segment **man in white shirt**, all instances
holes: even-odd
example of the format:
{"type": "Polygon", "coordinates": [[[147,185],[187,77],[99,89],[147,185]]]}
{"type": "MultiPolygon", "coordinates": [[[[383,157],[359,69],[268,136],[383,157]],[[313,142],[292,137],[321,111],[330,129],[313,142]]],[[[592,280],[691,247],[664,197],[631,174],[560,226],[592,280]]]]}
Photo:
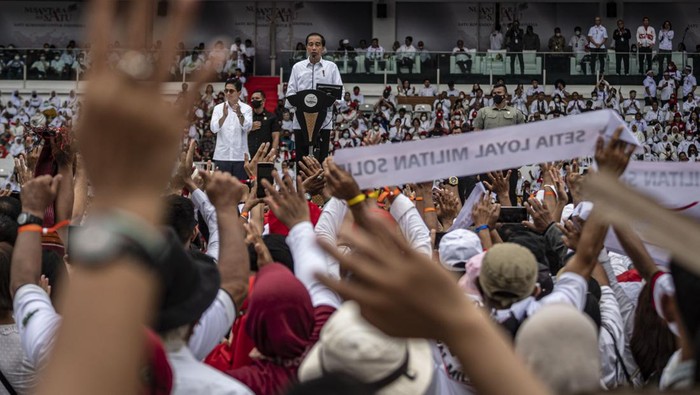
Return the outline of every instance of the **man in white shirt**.
{"type": "MultiPolygon", "coordinates": [[[[316,89],[318,83],[337,85],[343,85],[340,73],[335,63],[322,59],[322,55],[325,49],[325,39],[320,33],[310,33],[306,39],[306,49],[308,58],[297,62],[292,69],[287,88],[286,97],[294,95],[303,90],[316,89]]],[[[317,119],[317,123],[321,123],[320,130],[312,136],[311,142],[306,131],[302,131],[297,117],[294,118],[294,127],[296,151],[297,160],[309,155],[310,143],[319,150],[318,158],[321,162],[328,155],[330,146],[330,132],[333,127],[333,113],[331,108],[328,108],[325,119],[317,119]]],[[[286,108],[294,108],[287,99],[286,108]]]]}
{"type": "Polygon", "coordinates": [[[697,80],[692,71],[692,66],[688,65],[684,67],[683,76],[683,85],[682,92],[683,100],[685,101],[690,93],[694,93],[696,89],[697,85],[697,80]]]}
{"type": "Polygon", "coordinates": [[[567,114],[572,115],[580,114],[585,106],[584,101],[580,100],[578,92],[573,92],[571,99],[568,103],[566,108],[567,114]]]}
{"type": "Polygon", "coordinates": [[[452,54],[455,58],[455,62],[460,69],[462,73],[471,74],[472,62],[471,55],[467,53],[467,50],[464,46],[463,40],[459,39],[457,42],[457,46],[453,49],[452,54]]]}
{"type": "Polygon", "coordinates": [[[666,105],[671,97],[671,93],[672,95],[676,89],[676,85],[675,80],[670,78],[670,74],[668,72],[664,72],[663,79],[659,81],[658,85],[658,89],[660,92],[660,99],[662,105],[666,105]]]}
{"type": "Polygon", "coordinates": [[[646,105],[651,105],[652,101],[656,100],[657,86],[653,76],[654,75],[653,70],[649,69],[647,72],[646,77],[643,82],[644,90],[645,88],[644,99],[646,105]]]}
{"type": "Polygon", "coordinates": [[[50,68],[50,63],[46,59],[45,55],[42,54],[39,59],[34,62],[31,66],[31,71],[35,74],[38,79],[45,79],[46,75],[50,68]]]}
{"type": "Polygon", "coordinates": [[[526,91],[526,95],[529,99],[530,98],[540,93],[544,93],[544,89],[540,86],[539,87],[539,83],[537,79],[533,79],[531,83],[531,87],[529,87],[526,91]]]}
{"type": "Polygon", "coordinates": [[[404,67],[408,68],[410,74],[412,72],[415,61],[416,50],[412,43],[413,39],[412,36],[406,36],[404,44],[400,46],[396,53],[396,57],[397,67],[400,73],[400,68],[404,67]]]}
{"type": "Polygon", "coordinates": [[[191,55],[183,58],[179,65],[181,75],[186,75],[190,74],[195,71],[200,69],[203,63],[199,57],[198,53],[196,51],[192,51],[191,55]]]}
{"type": "Polygon", "coordinates": [[[642,74],[644,70],[648,70],[652,68],[652,50],[656,42],[656,33],[654,28],[649,25],[649,18],[645,16],[642,21],[642,25],[637,28],[636,34],[638,54],[639,73],[642,74]],[[644,65],[646,60],[646,68],[644,65]]]}
{"type": "MultiPolygon", "coordinates": [[[[378,42],[378,38],[373,38],[370,47],[367,48],[366,53],[365,62],[364,60],[366,74],[370,74],[370,68],[375,65],[375,60],[379,69],[383,71],[385,68],[387,62],[383,59],[384,53],[384,49],[380,46],[378,42]]],[[[375,69],[375,73],[379,70],[375,69]]]]}
{"type": "Polygon", "coordinates": [[[634,115],[641,111],[641,106],[640,102],[636,98],[637,93],[634,89],[630,91],[630,96],[628,99],[624,100],[622,105],[623,109],[625,115],[634,115]]]}
{"type": "Polygon", "coordinates": [[[536,112],[546,116],[549,112],[549,105],[546,101],[544,92],[539,92],[537,95],[537,99],[532,102],[530,106],[530,112],[531,114],[536,112]]]}
{"type": "Polygon", "coordinates": [[[503,48],[503,44],[504,38],[502,33],[501,32],[501,27],[498,23],[492,32],[489,38],[490,44],[490,49],[493,50],[500,50],[503,48]]]}
{"type": "Polygon", "coordinates": [[[594,25],[589,29],[588,36],[589,45],[588,46],[591,53],[591,73],[595,75],[595,67],[596,59],[599,63],[599,73],[603,75],[605,66],[607,50],[605,44],[608,38],[607,29],[601,25],[601,18],[597,15],[594,20],[594,25]]]}
{"type": "Polygon", "coordinates": [[[226,100],[214,107],[210,126],[210,130],[217,135],[216,147],[213,158],[216,165],[220,170],[232,174],[240,180],[244,180],[248,178],[244,168],[244,156],[249,152],[247,135],[252,127],[252,107],[240,101],[240,93],[242,86],[240,80],[230,80],[226,82],[224,91],[226,100]]]}
{"type": "Polygon", "coordinates": [[[51,90],[50,97],[48,100],[56,109],[60,108],[61,104],[60,99],[56,96],[56,92],[51,90]]]}
{"type": "Polygon", "coordinates": [[[437,95],[437,89],[430,84],[430,80],[426,78],[424,81],[424,86],[421,88],[419,92],[419,96],[429,97],[433,97],[437,95]]]}
{"type": "Polygon", "coordinates": [[[448,85],[447,96],[450,97],[454,96],[455,97],[459,96],[460,92],[456,89],[455,90],[455,85],[454,81],[449,81],[447,85],[448,85]]]}

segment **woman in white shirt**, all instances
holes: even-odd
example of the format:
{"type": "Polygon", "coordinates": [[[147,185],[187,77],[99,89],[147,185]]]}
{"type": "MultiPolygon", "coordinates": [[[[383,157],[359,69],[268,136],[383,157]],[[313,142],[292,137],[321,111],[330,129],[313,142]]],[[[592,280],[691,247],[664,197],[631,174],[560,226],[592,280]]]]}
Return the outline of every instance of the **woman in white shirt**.
{"type": "Polygon", "coordinates": [[[657,56],[659,68],[659,75],[662,75],[664,70],[664,59],[667,65],[671,60],[671,53],[673,49],[672,41],[674,37],[674,32],[671,25],[670,21],[666,20],[663,24],[658,34],[658,44],[659,52],[657,56]]]}
{"type": "Polygon", "coordinates": [[[406,80],[401,81],[401,85],[397,85],[397,95],[400,96],[416,96],[416,93],[415,88],[411,86],[410,81],[406,80]]]}

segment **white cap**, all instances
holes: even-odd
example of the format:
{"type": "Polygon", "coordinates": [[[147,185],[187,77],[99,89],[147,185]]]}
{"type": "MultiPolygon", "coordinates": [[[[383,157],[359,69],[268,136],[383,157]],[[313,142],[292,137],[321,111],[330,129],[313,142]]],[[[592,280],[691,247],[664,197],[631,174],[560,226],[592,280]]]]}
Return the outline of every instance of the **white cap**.
{"type": "Polygon", "coordinates": [[[349,40],[347,39],[345,39],[341,42],[344,44],[349,44],[349,40]]]}
{"type": "Polygon", "coordinates": [[[464,272],[466,262],[474,256],[483,252],[483,248],[477,234],[471,231],[464,229],[456,229],[444,235],[439,244],[439,251],[440,261],[449,271],[455,271],[464,272]]]}
{"type": "Polygon", "coordinates": [[[384,386],[375,393],[379,395],[398,394],[424,394],[433,380],[433,362],[431,349],[427,339],[410,339],[396,338],[388,336],[362,318],[359,307],[355,302],[345,302],[330,318],[321,331],[319,340],[312,348],[300,367],[298,373],[299,381],[305,382],[329,373],[340,373],[348,375],[366,384],[375,384],[383,382],[384,386]]]}

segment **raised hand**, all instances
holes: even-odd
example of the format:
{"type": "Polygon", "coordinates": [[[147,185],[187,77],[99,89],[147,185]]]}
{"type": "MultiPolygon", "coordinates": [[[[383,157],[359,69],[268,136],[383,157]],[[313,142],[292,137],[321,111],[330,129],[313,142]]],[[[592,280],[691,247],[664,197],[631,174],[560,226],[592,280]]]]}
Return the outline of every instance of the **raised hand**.
{"type": "Polygon", "coordinates": [[[260,229],[252,222],[243,224],[246,231],[246,237],[245,241],[247,245],[253,245],[257,256],[257,264],[259,269],[268,264],[273,263],[273,259],[269,250],[263,241],[260,229]]]}
{"type": "Polygon", "coordinates": [[[54,177],[47,175],[43,175],[29,180],[22,188],[22,210],[36,216],[42,218],[44,217],[44,210],[55,200],[58,190],[59,184],[63,176],[59,175],[54,177]]]}
{"type": "Polygon", "coordinates": [[[566,221],[564,225],[556,224],[557,228],[562,232],[562,240],[565,245],[570,249],[576,251],[577,249],[582,230],[585,223],[585,221],[577,216],[572,219],[566,221]]]}
{"type": "Polygon", "coordinates": [[[504,205],[510,205],[509,186],[510,179],[512,170],[508,170],[505,175],[500,171],[490,172],[487,174],[490,182],[484,181],[483,182],[487,189],[492,192],[497,194],[498,201],[504,205]]]}
{"type": "Polygon", "coordinates": [[[459,199],[459,196],[450,191],[445,189],[438,190],[436,209],[438,218],[443,225],[443,227],[448,224],[450,226],[461,210],[461,203],[459,199]]]}
{"type": "Polygon", "coordinates": [[[621,125],[615,131],[609,142],[605,144],[603,137],[599,137],[596,144],[595,160],[601,172],[608,172],[619,177],[625,170],[636,147],[621,140],[620,137],[624,129],[621,125]]]}
{"type": "Polygon", "coordinates": [[[23,155],[18,156],[20,157],[14,159],[15,171],[17,175],[17,179],[18,183],[21,187],[33,178],[34,178],[34,173],[33,169],[30,169],[25,160],[23,155]]]}
{"type": "Polygon", "coordinates": [[[549,226],[554,222],[550,211],[545,203],[541,203],[537,198],[530,198],[525,205],[529,214],[532,218],[532,222],[528,221],[523,221],[522,224],[528,228],[536,232],[541,234],[545,233],[549,226]]]}
{"type": "Polygon", "coordinates": [[[336,165],[330,156],[324,162],[324,166],[326,177],[327,186],[331,195],[339,199],[350,200],[362,193],[362,192],[357,183],[351,175],[336,165]]]}
{"type": "Polygon", "coordinates": [[[244,168],[246,172],[250,178],[257,178],[257,167],[258,163],[270,162],[274,162],[276,155],[276,151],[273,147],[271,150],[271,144],[266,142],[261,145],[256,152],[253,158],[249,158],[247,152],[244,157],[244,168]]]}
{"type": "MultiPolygon", "coordinates": [[[[161,61],[153,70],[139,50],[144,44],[151,1],[134,2],[129,12],[128,50],[117,68],[113,70],[107,66],[108,43],[113,41],[112,32],[116,31],[116,1],[102,0],[96,3],[95,11],[91,16],[89,33],[93,63],[90,72],[90,82],[86,91],[82,113],[76,128],[76,134],[89,178],[95,191],[97,205],[117,207],[130,211],[152,222],[160,222],[161,194],[169,179],[179,152],[181,132],[186,124],[182,109],[169,103],[163,98],[161,86],[169,77],[169,63],[194,13],[195,1],[179,1],[174,4],[162,48],[161,61]],[[142,83],[145,78],[155,83],[142,83]]],[[[193,83],[183,102],[186,109],[191,107],[207,74],[203,72],[193,83]]]]}
{"type": "MultiPolygon", "coordinates": [[[[495,229],[490,225],[491,221],[492,213],[495,211],[492,207],[491,199],[488,193],[483,196],[484,197],[475,204],[472,209],[472,219],[476,226],[489,225],[491,229],[495,229]]],[[[500,204],[498,210],[500,214],[500,204]]]]}
{"type": "Polygon", "coordinates": [[[264,179],[262,181],[262,186],[266,189],[267,197],[263,199],[268,205],[278,219],[291,230],[296,224],[310,220],[309,208],[305,196],[304,188],[300,176],[296,180],[296,191],[294,182],[288,175],[284,175],[284,179],[280,179],[279,175],[276,170],[272,173],[279,190],[276,190],[274,186],[264,179]]]}
{"type": "Polygon", "coordinates": [[[243,196],[248,190],[247,186],[228,173],[216,171],[211,175],[205,172],[201,173],[207,185],[206,190],[207,195],[212,204],[217,210],[229,208],[235,208],[241,200],[243,196]]]}

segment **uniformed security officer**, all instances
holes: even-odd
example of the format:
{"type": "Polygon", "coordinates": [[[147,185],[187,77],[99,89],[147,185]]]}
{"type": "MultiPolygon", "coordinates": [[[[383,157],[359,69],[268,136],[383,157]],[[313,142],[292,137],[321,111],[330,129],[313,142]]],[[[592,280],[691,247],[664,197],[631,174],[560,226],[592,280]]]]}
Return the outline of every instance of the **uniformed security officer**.
{"type": "Polygon", "coordinates": [[[473,124],[475,130],[481,130],[490,129],[518,124],[525,123],[525,117],[520,111],[513,107],[508,105],[506,101],[507,89],[505,85],[501,84],[494,85],[492,93],[493,106],[481,108],[478,112],[473,124]]]}
{"type": "MultiPolygon", "coordinates": [[[[525,123],[526,121],[524,114],[517,109],[508,105],[506,101],[507,89],[504,84],[496,84],[492,91],[493,106],[481,108],[473,122],[474,130],[480,130],[491,129],[513,125],[525,123]]],[[[511,174],[509,193],[512,205],[517,205],[517,199],[516,188],[518,179],[516,168],[511,174]]]]}

